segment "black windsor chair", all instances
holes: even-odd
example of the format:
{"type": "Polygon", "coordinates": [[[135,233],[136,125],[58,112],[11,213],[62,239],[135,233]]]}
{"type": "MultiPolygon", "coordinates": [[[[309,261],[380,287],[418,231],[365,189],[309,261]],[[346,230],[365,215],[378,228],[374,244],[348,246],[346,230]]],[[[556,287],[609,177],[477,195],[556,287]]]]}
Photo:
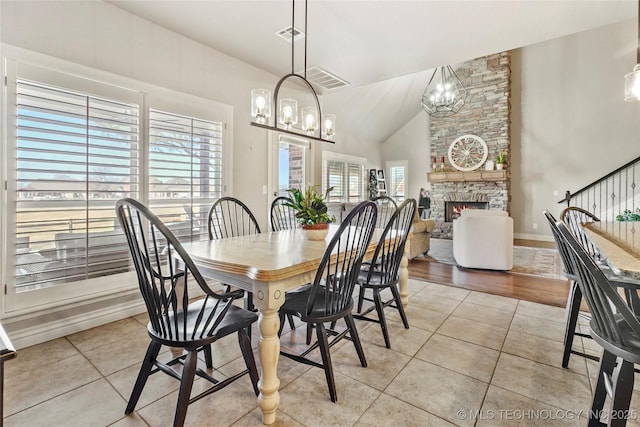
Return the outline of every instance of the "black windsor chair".
{"type": "Polygon", "coordinates": [[[610,282],[599,266],[572,233],[564,223],[557,222],[558,229],[568,248],[573,270],[577,276],[577,281],[591,314],[590,326],[591,336],[603,349],[596,386],[589,415],[588,426],[625,426],[633,390],[634,380],[634,364],[640,363],[640,323],[629,307],[621,298],[615,285],[610,282]],[[610,398],[609,411],[602,411],[608,394],[610,398]],[[602,423],[603,416],[608,413],[608,424],[602,423]]]}
{"type": "Polygon", "coordinates": [[[119,223],[126,236],[138,279],[139,287],[149,315],[148,332],[151,340],[124,413],[129,414],[133,412],[149,376],[158,372],[162,372],[180,381],[180,387],[173,425],[180,426],[184,424],[188,405],[222,388],[249,373],[254,393],[258,395],[258,374],[247,330],[259,318],[256,314],[233,305],[234,294],[218,293],[210,288],[176,237],[148,208],[136,200],[125,198],[116,202],[116,211],[119,223]],[[216,380],[198,366],[198,351],[204,351],[206,368],[213,369],[211,344],[233,333],[237,333],[239,345],[246,365],[246,369],[223,380],[216,380]],[[157,360],[162,345],[183,349],[183,354],[168,362],[157,360]],[[190,397],[195,375],[211,382],[211,386],[194,397],[190,397]],[[188,280],[195,281],[205,297],[192,302],[188,292],[188,280]],[[181,372],[173,367],[178,364],[182,365],[181,372]]]}
{"type": "Polygon", "coordinates": [[[379,196],[372,199],[372,201],[376,204],[378,211],[377,222],[376,227],[379,228],[384,229],[394,213],[397,208],[397,203],[391,198],[387,196],[379,196]]]}
{"type": "MultiPolygon", "coordinates": [[[[628,305],[636,314],[640,313],[640,299],[638,295],[638,289],[640,289],[640,282],[621,278],[608,268],[606,257],[588,236],[584,230],[583,224],[590,222],[600,222],[599,218],[587,210],[572,206],[564,209],[561,213],[561,220],[576,240],[590,257],[595,261],[613,286],[622,288],[628,305]]],[[[567,367],[571,353],[596,360],[599,359],[571,349],[573,335],[591,338],[589,334],[585,334],[573,332],[575,327],[582,298],[582,294],[575,283],[575,279],[568,277],[572,282],[567,308],[567,329],[565,335],[569,340],[565,345],[562,367],[567,367]],[[568,323],[573,320],[572,325],[568,323]]],[[[579,314],[589,320],[589,314],[579,314]]],[[[565,266],[565,270],[571,267],[565,266]]]]}
{"type": "Polygon", "coordinates": [[[282,355],[298,362],[322,368],[325,372],[331,400],[337,402],[337,394],[330,354],[330,348],[348,334],[354,345],[362,366],[366,367],[367,363],[352,314],[353,302],[352,294],[355,288],[362,261],[373,234],[377,215],[375,204],[369,201],[360,203],[347,216],[329,242],[311,285],[298,292],[287,293],[284,303],[279,312],[281,329],[285,315],[292,315],[315,327],[317,340],[301,354],[293,354],[281,351],[282,355]],[[340,332],[325,328],[325,323],[332,323],[344,318],[347,328],[340,332]],[[321,352],[322,364],[305,356],[317,348],[321,352]],[[334,337],[330,342],[328,336],[334,337]]]}
{"type": "Polygon", "coordinates": [[[358,278],[358,284],[360,288],[357,309],[357,313],[352,316],[357,319],[379,323],[381,327],[386,347],[391,347],[384,309],[390,306],[398,310],[405,328],[409,330],[409,324],[400,297],[398,288],[400,263],[404,254],[406,243],[416,208],[416,200],[408,199],[393,213],[386,225],[374,253],[371,265],[363,266],[358,278]],[[388,289],[391,293],[391,299],[382,302],[381,292],[388,289]],[[363,312],[363,304],[365,300],[375,303],[363,312]],[[365,293],[370,288],[374,294],[372,298],[366,297],[365,293]],[[377,312],[377,319],[366,316],[374,310],[377,312]]]}
{"type": "Polygon", "coordinates": [[[295,215],[295,210],[285,204],[290,198],[283,196],[279,196],[274,199],[271,205],[270,212],[270,217],[271,227],[273,231],[278,231],[288,229],[293,229],[298,227],[295,215]]]}
{"type": "MultiPolygon", "coordinates": [[[[284,196],[279,196],[274,199],[271,205],[270,212],[270,219],[272,230],[277,231],[289,229],[294,229],[298,227],[295,215],[295,210],[284,203],[291,199],[284,196]]],[[[289,325],[292,330],[295,329],[295,324],[292,316],[287,316],[289,325]]],[[[311,335],[311,329],[309,329],[308,335],[311,335]]]]}
{"type": "MultiPolygon", "coordinates": [[[[599,360],[599,358],[573,349],[574,336],[577,335],[582,337],[591,338],[589,334],[582,333],[576,331],[577,321],[580,314],[580,307],[582,299],[582,293],[578,285],[577,277],[572,265],[570,257],[570,251],[560,233],[557,226],[557,221],[550,212],[545,210],[543,213],[547,219],[563,264],[563,272],[565,276],[570,282],[570,288],[567,300],[566,309],[566,324],[563,345],[562,367],[567,369],[571,353],[594,360],[599,360]]],[[[585,318],[590,319],[590,316],[584,315],[585,318]]]]}
{"type": "MultiPolygon", "coordinates": [[[[222,197],[214,202],[208,214],[208,232],[210,241],[230,237],[234,237],[260,233],[261,231],[256,219],[252,212],[244,203],[237,199],[232,197],[222,197]]],[[[255,312],[252,293],[246,291],[245,308],[255,312]]],[[[225,285],[227,292],[231,292],[231,286],[226,284],[225,285]]],[[[249,334],[251,337],[251,330],[249,334]]]]}

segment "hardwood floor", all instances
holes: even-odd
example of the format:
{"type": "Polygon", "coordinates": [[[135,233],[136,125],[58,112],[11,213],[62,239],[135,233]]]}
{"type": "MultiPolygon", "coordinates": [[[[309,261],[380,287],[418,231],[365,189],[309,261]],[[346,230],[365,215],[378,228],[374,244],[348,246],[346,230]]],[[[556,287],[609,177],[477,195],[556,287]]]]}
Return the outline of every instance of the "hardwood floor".
{"type": "Polygon", "coordinates": [[[446,285],[524,300],[561,307],[565,307],[570,283],[566,280],[551,279],[543,277],[506,272],[471,269],[430,261],[428,262],[422,261],[409,261],[408,267],[409,277],[434,283],[446,285]]]}

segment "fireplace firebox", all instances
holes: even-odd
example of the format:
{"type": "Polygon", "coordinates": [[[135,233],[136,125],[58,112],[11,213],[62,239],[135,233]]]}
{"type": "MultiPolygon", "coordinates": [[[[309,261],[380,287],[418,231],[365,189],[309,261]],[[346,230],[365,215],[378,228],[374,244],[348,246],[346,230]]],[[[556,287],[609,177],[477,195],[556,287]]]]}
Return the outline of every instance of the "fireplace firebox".
{"type": "Polygon", "coordinates": [[[462,210],[467,209],[489,209],[489,203],[485,201],[445,201],[445,222],[451,222],[455,219],[459,217],[462,210]]]}

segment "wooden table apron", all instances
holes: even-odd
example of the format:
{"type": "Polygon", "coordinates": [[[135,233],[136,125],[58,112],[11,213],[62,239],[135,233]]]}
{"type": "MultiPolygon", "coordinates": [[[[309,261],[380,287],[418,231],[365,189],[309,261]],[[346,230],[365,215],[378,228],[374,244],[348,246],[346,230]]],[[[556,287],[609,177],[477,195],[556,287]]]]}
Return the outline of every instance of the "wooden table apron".
{"type": "MultiPolygon", "coordinates": [[[[258,348],[261,369],[258,402],[263,414],[263,423],[268,425],[275,422],[276,411],[279,404],[279,380],[277,374],[277,365],[280,349],[280,342],[277,334],[279,327],[278,310],[284,302],[285,292],[313,281],[318,267],[332,234],[338,229],[338,225],[330,225],[329,236],[323,241],[311,241],[306,239],[301,229],[264,233],[216,240],[187,243],[183,245],[204,276],[253,292],[255,305],[259,312],[258,322],[260,337],[258,348]]],[[[407,262],[408,243],[400,267],[400,293],[404,307],[408,302],[407,282],[408,278],[407,262]]],[[[372,256],[382,231],[377,229],[368,248],[366,258],[372,256]]]]}

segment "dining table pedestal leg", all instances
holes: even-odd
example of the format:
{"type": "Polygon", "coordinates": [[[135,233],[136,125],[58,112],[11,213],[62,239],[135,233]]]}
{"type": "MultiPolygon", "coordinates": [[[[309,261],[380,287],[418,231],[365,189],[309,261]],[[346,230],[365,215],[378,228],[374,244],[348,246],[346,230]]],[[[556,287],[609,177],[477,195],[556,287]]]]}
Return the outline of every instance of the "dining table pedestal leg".
{"type": "Polygon", "coordinates": [[[277,376],[277,366],[280,350],[280,341],[278,336],[279,324],[278,309],[272,309],[264,308],[260,310],[258,322],[260,333],[260,338],[258,346],[259,358],[261,365],[261,373],[258,385],[260,392],[258,399],[258,403],[262,411],[263,417],[263,424],[268,425],[273,424],[276,419],[276,411],[279,405],[280,397],[278,390],[280,382],[277,376]]]}

